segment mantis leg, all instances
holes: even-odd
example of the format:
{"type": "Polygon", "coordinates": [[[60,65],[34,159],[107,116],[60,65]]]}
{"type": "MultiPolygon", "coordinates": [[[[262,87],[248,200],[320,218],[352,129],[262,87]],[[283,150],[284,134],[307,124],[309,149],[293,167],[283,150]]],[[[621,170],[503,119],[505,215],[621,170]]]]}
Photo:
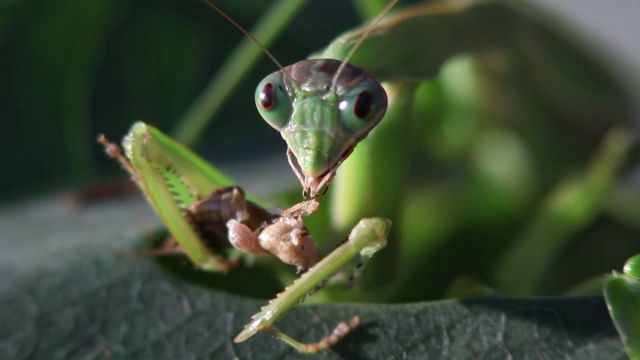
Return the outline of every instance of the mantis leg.
{"type": "Polygon", "coordinates": [[[376,252],[387,245],[387,238],[391,224],[389,220],[382,218],[366,218],[361,220],[352,230],[346,241],[321,260],[271,301],[252,317],[251,322],[245,326],[244,330],[233,340],[237,343],[244,341],[253,336],[259,331],[264,331],[283,341],[301,352],[317,352],[331,345],[347,334],[359,324],[359,317],[355,316],[349,323],[340,323],[332,333],[317,342],[311,343],[303,343],[271,327],[274,323],[290,309],[300,302],[307,296],[323,285],[331,275],[356,259],[362,262],[366,261],[376,252]]]}
{"type": "Polygon", "coordinates": [[[119,147],[109,142],[103,135],[97,140],[104,145],[107,153],[111,157],[117,159],[140,188],[148,201],[156,211],[184,252],[197,267],[205,270],[225,272],[235,265],[220,255],[210,251],[183,214],[183,210],[198,199],[219,187],[233,185],[233,181],[189,150],[151,126],[138,122],[132,128],[123,141],[123,146],[126,158],[122,155],[119,147]]]}
{"type": "MultiPolygon", "coordinates": [[[[345,160],[336,176],[331,193],[331,224],[338,233],[346,233],[350,225],[363,216],[382,216],[393,219],[400,219],[402,203],[405,193],[405,182],[408,164],[411,124],[410,118],[415,90],[415,84],[387,84],[386,88],[390,99],[390,105],[385,118],[354,151],[349,158],[345,160]]],[[[362,280],[363,287],[392,283],[397,274],[400,249],[400,242],[394,242],[375,260],[362,280]]],[[[395,227],[391,238],[400,238],[400,228],[395,227]]]]}
{"type": "Polygon", "coordinates": [[[332,333],[321,339],[320,341],[312,343],[302,343],[294,339],[282,332],[271,328],[267,328],[262,331],[264,331],[293,347],[300,353],[314,353],[330,347],[348,334],[352,330],[358,326],[360,322],[360,317],[357,315],[351,319],[349,323],[344,322],[340,322],[332,332],[332,333]]]}

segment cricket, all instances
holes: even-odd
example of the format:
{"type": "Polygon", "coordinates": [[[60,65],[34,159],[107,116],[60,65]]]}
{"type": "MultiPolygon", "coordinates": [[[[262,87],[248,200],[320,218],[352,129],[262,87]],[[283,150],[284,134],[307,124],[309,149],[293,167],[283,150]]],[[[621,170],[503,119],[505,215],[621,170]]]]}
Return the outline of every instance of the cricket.
{"type": "Polygon", "coordinates": [[[281,134],[287,145],[287,158],[302,187],[304,200],[282,211],[267,211],[231,179],[188,149],[150,125],[141,122],[135,123],[122,142],[122,148],[101,134],[98,139],[110,158],[116,159],[128,173],[167,227],[170,237],[158,254],[182,252],[199,268],[207,271],[226,272],[240,265],[242,257],[248,254],[272,256],[287,264],[293,265],[300,277],[255,314],[234,341],[243,342],[262,330],[304,353],[314,353],[329,347],[345,336],[361,322],[358,315],[337,325],[331,333],[316,342],[303,344],[271,326],[287,312],[325,284],[329,277],[349,266],[360,270],[372,255],[386,246],[391,222],[383,217],[363,218],[353,227],[346,240],[322,259],[318,259],[318,247],[304,224],[304,218],[313,214],[319,205],[318,197],[326,193],[339,167],[355,148],[382,119],[387,109],[387,95],[381,84],[364,70],[347,62],[371,31],[399,0],[392,0],[359,37],[349,54],[341,59],[328,58],[304,60],[285,68],[250,34],[214,4],[204,0],[213,8],[253,40],[281,69],[267,77],[257,86],[255,102],[259,112],[266,122],[281,134]]]}

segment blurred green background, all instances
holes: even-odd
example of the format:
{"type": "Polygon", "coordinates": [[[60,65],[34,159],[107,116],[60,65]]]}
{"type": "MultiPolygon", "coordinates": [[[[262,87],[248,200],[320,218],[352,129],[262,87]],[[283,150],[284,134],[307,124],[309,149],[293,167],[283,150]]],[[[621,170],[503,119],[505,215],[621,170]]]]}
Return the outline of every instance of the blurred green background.
{"type": "MultiPolygon", "coordinates": [[[[4,3],[0,11],[0,113],[4,129],[0,134],[3,149],[0,160],[5,166],[0,185],[0,202],[28,195],[93,183],[104,175],[118,172],[117,165],[105,157],[94,139],[101,132],[117,141],[135,120],[144,120],[165,131],[172,128],[243,35],[201,1],[69,1],[51,2],[27,0],[4,3]]],[[[246,159],[284,153],[279,135],[264,123],[254,109],[253,96],[255,87],[264,75],[276,70],[276,66],[264,57],[219,115],[215,126],[208,129],[202,143],[211,162],[241,163],[246,159]]],[[[337,0],[309,3],[271,50],[285,64],[297,61],[326,44],[341,31],[360,23],[351,3],[337,0]]],[[[216,3],[247,28],[260,16],[271,1],[223,1],[216,3]]]]}

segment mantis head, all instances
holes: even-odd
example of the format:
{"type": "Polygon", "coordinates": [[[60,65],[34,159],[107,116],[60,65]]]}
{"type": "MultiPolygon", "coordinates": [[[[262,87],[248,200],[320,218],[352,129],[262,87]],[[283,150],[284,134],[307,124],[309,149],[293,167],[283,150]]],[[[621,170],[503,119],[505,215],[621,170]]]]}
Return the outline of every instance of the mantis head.
{"type": "Polygon", "coordinates": [[[313,59],[299,62],[267,76],[259,85],[256,91],[256,104],[260,113],[267,123],[280,132],[287,144],[289,160],[306,193],[310,192],[311,197],[316,197],[325,185],[328,186],[340,164],[346,159],[356,146],[380,121],[386,112],[387,104],[387,95],[382,85],[362,69],[339,60],[329,59],[313,59]],[[298,167],[291,158],[295,157],[298,167]]]}

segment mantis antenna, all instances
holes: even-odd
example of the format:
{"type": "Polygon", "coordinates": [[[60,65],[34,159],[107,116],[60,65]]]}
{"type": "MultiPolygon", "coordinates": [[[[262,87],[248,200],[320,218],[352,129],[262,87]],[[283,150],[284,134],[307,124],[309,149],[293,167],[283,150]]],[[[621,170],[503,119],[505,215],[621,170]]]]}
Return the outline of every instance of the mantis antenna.
{"type": "Polygon", "coordinates": [[[248,31],[237,22],[229,15],[216,5],[210,0],[204,0],[207,4],[222,16],[234,26],[238,29],[246,36],[254,42],[279,68],[285,75],[291,79],[291,76],[277,59],[263,44],[248,31]]]}
{"type": "Polygon", "coordinates": [[[344,70],[347,64],[350,59],[355,53],[364,41],[378,24],[386,15],[400,0],[391,0],[386,6],[376,17],[370,24],[366,29],[364,33],[359,37],[355,44],[350,50],[337,70],[332,80],[331,85],[331,89],[335,89],[337,81],[341,74],[344,70]]]}

